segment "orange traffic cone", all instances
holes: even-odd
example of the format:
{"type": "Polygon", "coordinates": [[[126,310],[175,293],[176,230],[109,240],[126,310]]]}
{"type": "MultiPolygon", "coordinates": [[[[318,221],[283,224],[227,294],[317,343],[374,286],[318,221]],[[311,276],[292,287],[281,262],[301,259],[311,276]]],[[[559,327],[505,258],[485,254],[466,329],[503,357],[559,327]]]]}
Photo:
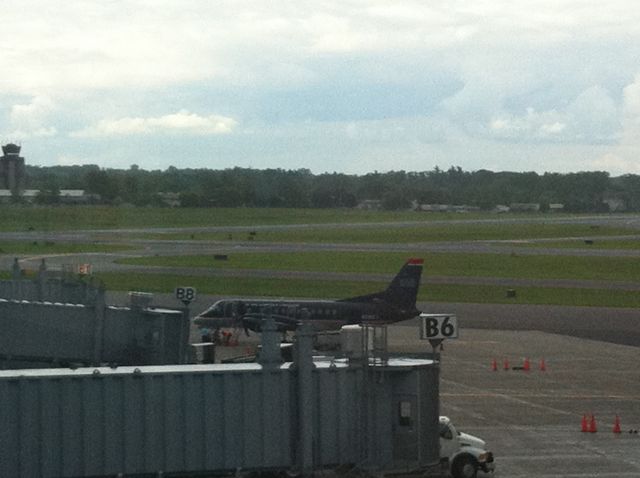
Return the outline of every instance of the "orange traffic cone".
{"type": "Polygon", "coordinates": [[[584,413],[581,422],[581,432],[588,432],[588,425],[586,413],[585,415],[584,413]]]}
{"type": "Polygon", "coordinates": [[[540,371],[545,372],[546,370],[546,364],[544,359],[543,357],[540,361],[540,365],[539,367],[540,371]]]}
{"type": "Polygon", "coordinates": [[[509,366],[508,358],[507,360],[505,357],[503,365],[503,369],[506,371],[508,371],[510,367],[509,366]]]}
{"type": "Polygon", "coordinates": [[[620,434],[621,432],[621,428],[619,416],[616,413],[615,417],[613,429],[613,433],[616,434],[620,434]]]}
{"type": "Polygon", "coordinates": [[[493,358],[491,364],[491,370],[493,371],[497,371],[497,362],[495,358],[493,358]]]}
{"type": "Polygon", "coordinates": [[[591,414],[589,424],[588,431],[591,433],[596,433],[597,431],[596,421],[594,416],[595,415],[591,414]]]}
{"type": "Polygon", "coordinates": [[[530,371],[530,362],[529,358],[525,358],[523,366],[523,370],[527,372],[530,371]]]}

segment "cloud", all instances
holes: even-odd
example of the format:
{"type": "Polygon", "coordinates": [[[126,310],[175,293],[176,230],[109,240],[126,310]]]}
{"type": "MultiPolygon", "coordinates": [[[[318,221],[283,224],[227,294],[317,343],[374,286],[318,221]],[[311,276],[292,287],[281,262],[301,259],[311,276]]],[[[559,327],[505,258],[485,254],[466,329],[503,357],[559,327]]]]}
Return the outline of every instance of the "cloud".
{"type": "Polygon", "coordinates": [[[6,130],[3,134],[3,136],[22,140],[37,137],[51,137],[57,135],[57,129],[51,125],[50,116],[55,110],[54,102],[48,96],[34,96],[29,103],[23,104],[15,104],[10,108],[6,130]]]}
{"type": "Polygon", "coordinates": [[[496,118],[491,121],[489,126],[490,130],[496,137],[508,139],[549,139],[562,133],[566,128],[568,124],[561,120],[561,115],[554,110],[543,112],[537,112],[530,106],[525,114],[520,116],[508,115],[501,116],[496,118]]]}
{"type": "Polygon", "coordinates": [[[137,117],[128,117],[112,120],[101,120],[96,125],[80,130],[71,132],[69,136],[77,138],[86,138],[116,136],[145,135],[169,133],[193,135],[218,135],[232,133],[238,122],[232,118],[214,115],[206,116],[200,116],[182,109],[177,113],[156,117],[143,118],[137,117]]]}
{"type": "MultiPolygon", "coordinates": [[[[4,2],[3,7],[3,28],[0,32],[0,63],[3,67],[4,74],[0,76],[0,87],[5,92],[22,94],[72,92],[78,89],[126,88],[132,86],[157,87],[213,77],[218,71],[216,48],[220,43],[216,27],[204,28],[204,18],[197,19],[199,8],[183,8],[182,3],[158,1],[152,5],[143,0],[112,1],[89,4],[80,0],[70,0],[60,5],[43,0],[28,0],[24,2],[4,2]]],[[[211,9],[203,14],[207,18],[214,13],[211,9]]]]}
{"type": "Polygon", "coordinates": [[[624,89],[624,121],[626,130],[635,136],[640,128],[640,73],[635,78],[633,83],[627,85],[624,89]]]}
{"type": "MultiPolygon", "coordinates": [[[[403,0],[398,2],[349,0],[317,3],[310,0],[274,5],[265,2],[225,0],[216,2],[161,0],[118,0],[89,3],[79,0],[54,3],[44,0],[3,3],[3,28],[0,32],[0,63],[11,73],[0,76],[0,88],[6,92],[30,93],[48,91],[137,87],[158,87],[209,80],[255,78],[264,67],[280,63],[285,65],[276,81],[286,79],[288,71],[298,71],[314,79],[316,72],[306,72],[304,64],[315,54],[325,59],[343,58],[345,54],[370,55],[409,55],[418,59],[441,52],[440,66],[465,72],[474,71],[486,56],[519,58],[514,52],[524,47],[533,50],[540,44],[553,47],[558,43],[584,36],[585,31],[595,31],[598,40],[612,35],[637,35],[638,14],[628,1],[612,0],[603,5],[585,0],[542,1],[532,3],[497,0],[470,4],[463,2],[403,0]]],[[[494,62],[484,63],[490,69],[494,62]]]]}
{"type": "Polygon", "coordinates": [[[17,104],[12,106],[10,114],[11,122],[15,124],[34,124],[42,122],[54,109],[53,101],[48,96],[36,96],[27,104],[17,104]]]}
{"type": "Polygon", "coordinates": [[[594,168],[604,169],[615,174],[624,174],[629,173],[640,174],[640,161],[638,161],[640,149],[640,73],[638,73],[632,82],[625,86],[623,90],[623,101],[621,119],[621,130],[617,142],[609,151],[590,162],[594,168]]]}
{"type": "Polygon", "coordinates": [[[596,170],[607,171],[614,175],[633,174],[640,174],[640,164],[637,160],[626,157],[623,157],[627,154],[619,155],[620,151],[616,152],[607,153],[600,157],[590,161],[591,170],[596,170]]]}
{"type": "Polygon", "coordinates": [[[596,142],[611,142],[619,139],[622,127],[621,116],[621,107],[613,99],[609,91],[601,86],[593,86],[581,92],[577,97],[566,109],[566,116],[573,126],[571,132],[577,140],[596,142]]]}
{"type": "Polygon", "coordinates": [[[56,158],[56,164],[60,166],[71,166],[85,163],[89,163],[92,161],[87,161],[86,158],[82,158],[74,156],[65,155],[61,155],[56,158]]]}
{"type": "Polygon", "coordinates": [[[27,130],[15,129],[3,134],[3,137],[19,139],[21,141],[27,139],[33,138],[54,137],[59,133],[55,127],[46,127],[42,128],[27,130]]]}
{"type": "Polygon", "coordinates": [[[575,99],[561,109],[552,109],[544,111],[537,111],[532,107],[528,107],[525,114],[518,115],[502,112],[489,121],[489,132],[496,138],[523,141],[579,142],[589,144],[615,142],[621,135],[620,107],[614,102],[607,90],[599,86],[592,86],[579,93],[575,99]]]}

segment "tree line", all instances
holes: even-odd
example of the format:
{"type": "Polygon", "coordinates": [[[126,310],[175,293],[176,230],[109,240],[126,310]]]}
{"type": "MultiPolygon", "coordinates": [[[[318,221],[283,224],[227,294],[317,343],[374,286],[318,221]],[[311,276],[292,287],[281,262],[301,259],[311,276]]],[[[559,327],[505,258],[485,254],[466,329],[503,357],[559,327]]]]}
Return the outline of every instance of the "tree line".
{"type": "Polygon", "coordinates": [[[94,201],[106,204],[163,205],[167,193],[174,193],[182,207],[289,207],[318,208],[355,207],[363,200],[378,200],[384,209],[395,210],[410,208],[412,204],[441,204],[474,206],[483,209],[516,203],[539,203],[543,211],[551,204],[563,204],[566,212],[597,212],[610,210],[607,202],[616,201],[630,211],[640,211],[640,175],[611,176],[605,172],[550,173],[520,172],[465,171],[458,167],[418,172],[395,171],[389,172],[375,172],[359,175],[336,173],[313,174],[307,169],[296,170],[235,168],[220,170],[169,167],[165,170],[144,170],[133,164],[129,169],[104,169],[94,165],[44,167],[26,166],[26,188],[39,189],[47,202],[55,202],[56,194],[60,189],[83,189],[94,197],[94,201]]]}

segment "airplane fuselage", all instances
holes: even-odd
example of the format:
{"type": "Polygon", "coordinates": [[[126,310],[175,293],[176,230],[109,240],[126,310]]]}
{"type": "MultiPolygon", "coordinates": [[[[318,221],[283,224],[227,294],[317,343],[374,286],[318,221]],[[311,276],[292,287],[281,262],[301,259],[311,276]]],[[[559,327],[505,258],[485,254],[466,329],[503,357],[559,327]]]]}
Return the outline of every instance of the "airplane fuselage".
{"type": "Polygon", "coordinates": [[[241,326],[250,330],[259,331],[261,320],[271,317],[275,319],[282,329],[295,330],[298,323],[303,322],[312,326],[315,331],[337,330],[344,325],[367,323],[375,323],[382,324],[410,318],[414,316],[416,312],[406,314],[401,310],[383,303],[369,302],[348,302],[321,300],[295,301],[261,300],[239,300],[225,299],[217,302],[194,320],[197,325],[214,328],[239,326],[242,321],[241,326]]]}

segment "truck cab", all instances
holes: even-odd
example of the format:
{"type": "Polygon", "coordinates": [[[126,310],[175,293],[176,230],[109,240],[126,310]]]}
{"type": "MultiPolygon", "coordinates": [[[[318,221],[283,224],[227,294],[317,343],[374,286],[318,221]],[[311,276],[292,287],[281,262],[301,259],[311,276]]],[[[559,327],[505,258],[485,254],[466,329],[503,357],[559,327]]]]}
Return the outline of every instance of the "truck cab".
{"type": "Polygon", "coordinates": [[[454,478],[475,478],[479,469],[485,472],[492,472],[495,468],[493,454],[487,450],[485,441],[477,437],[457,431],[451,420],[447,417],[441,416],[439,420],[440,452],[441,460],[447,467],[454,478]]]}

